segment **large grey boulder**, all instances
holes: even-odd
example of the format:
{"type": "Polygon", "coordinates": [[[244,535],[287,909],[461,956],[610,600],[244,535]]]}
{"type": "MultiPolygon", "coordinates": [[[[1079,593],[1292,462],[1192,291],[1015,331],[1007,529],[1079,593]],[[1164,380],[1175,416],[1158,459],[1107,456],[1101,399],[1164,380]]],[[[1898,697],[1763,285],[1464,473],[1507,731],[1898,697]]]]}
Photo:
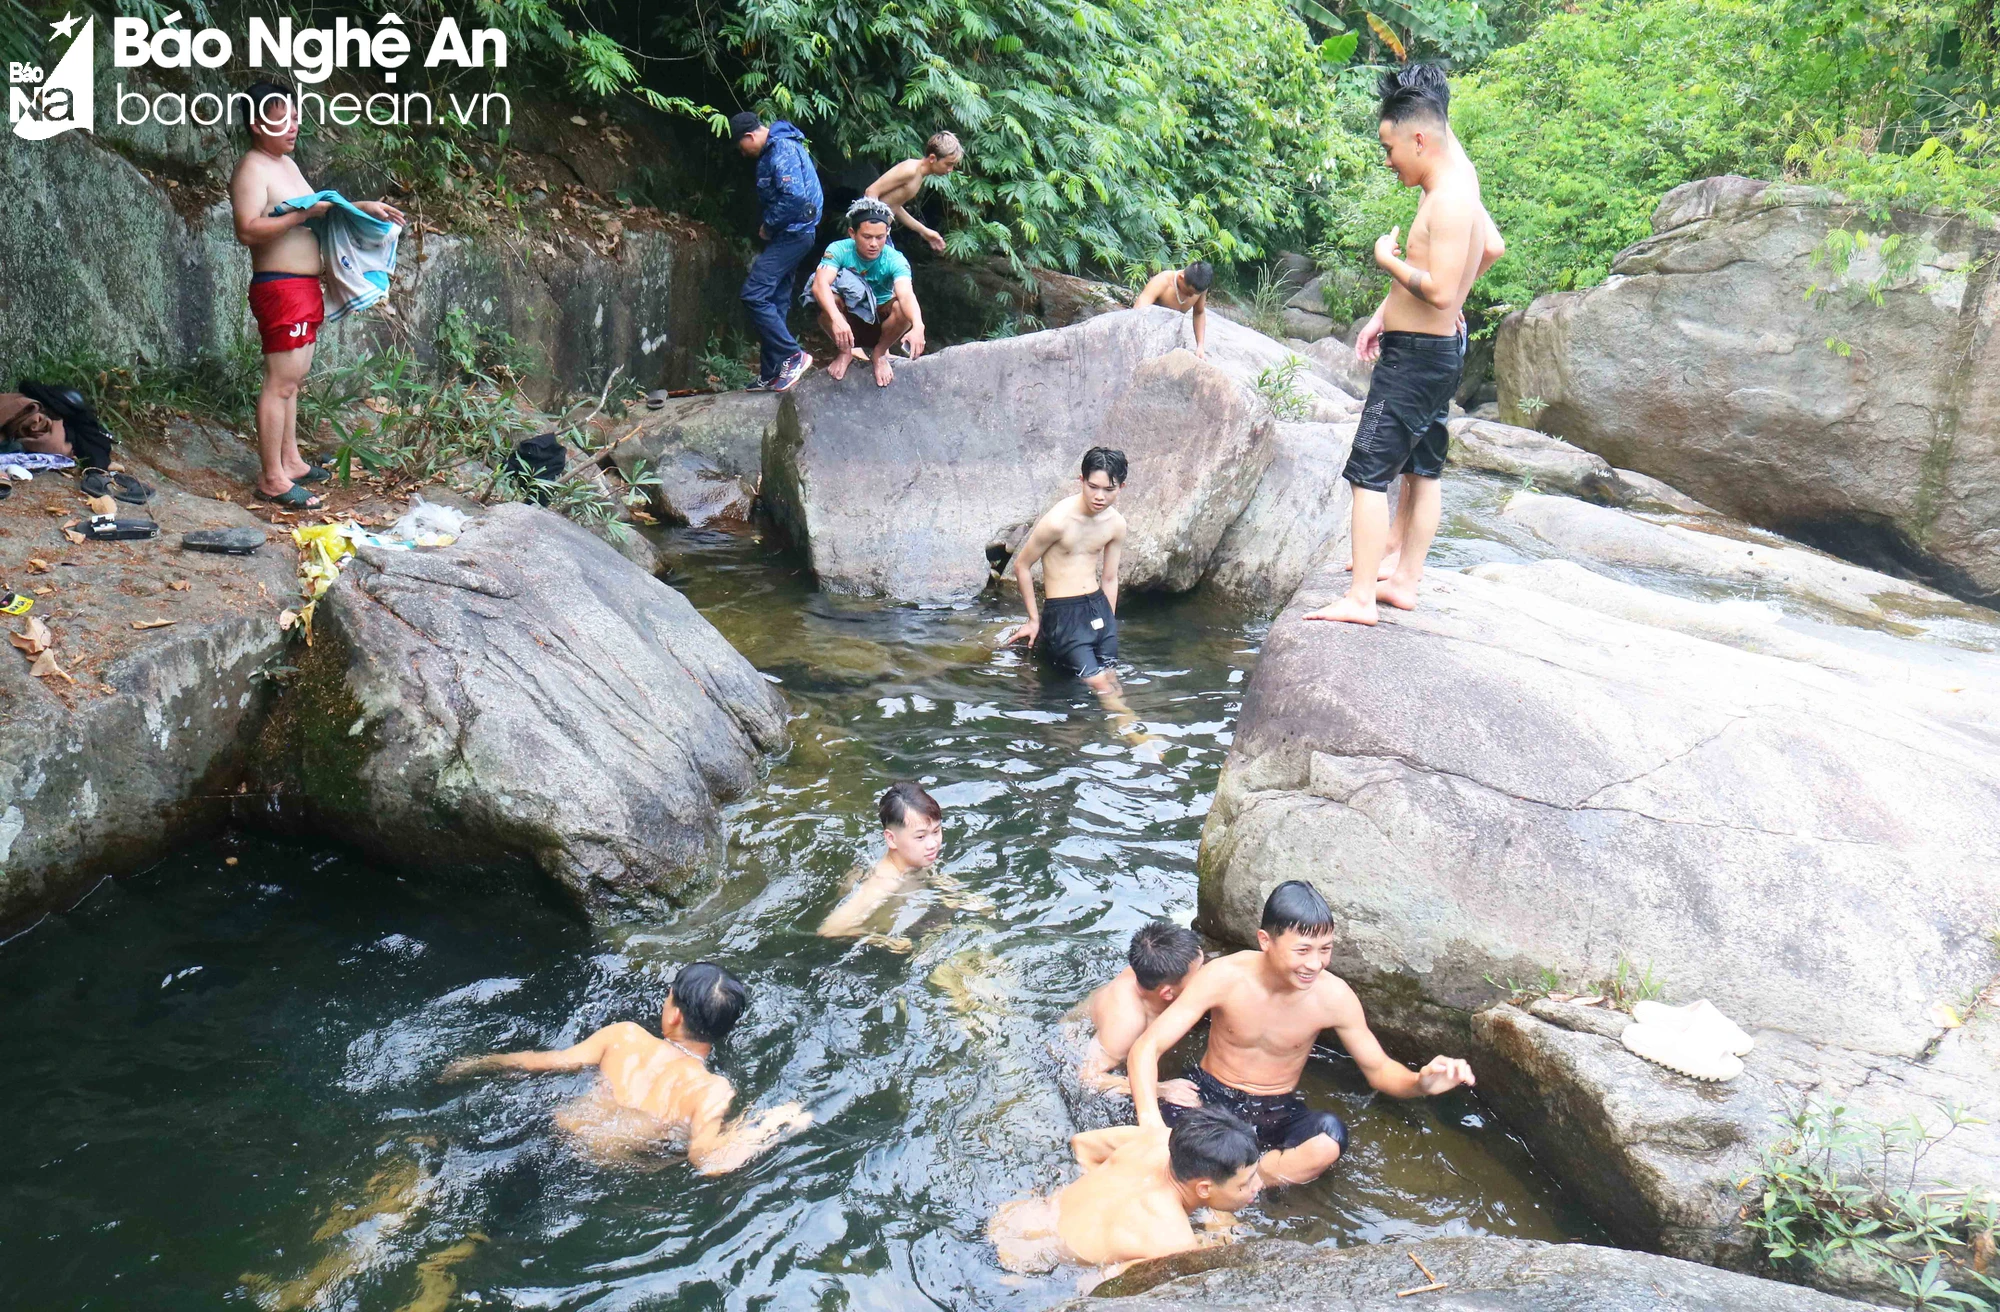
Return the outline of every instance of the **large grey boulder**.
{"type": "Polygon", "coordinates": [[[635,480],[643,471],[659,481],[648,490],[657,513],[672,522],[698,525],[747,522],[761,483],[763,450],[774,428],[781,397],[776,394],[736,392],[670,398],[657,410],[644,410],[612,432],[609,457],[626,480],[635,480]]]}
{"type": "Polygon", "coordinates": [[[1449,1312],[1857,1312],[1866,1305],[1811,1290],[1656,1255],[1581,1244],[1553,1244],[1494,1236],[1467,1236],[1329,1249],[1270,1239],[1205,1250],[1135,1266],[1099,1288],[1098,1296],[1064,1305],[1068,1312],[1220,1312],[1225,1309],[1262,1312],[1402,1312],[1413,1306],[1449,1312]],[[1417,1295],[1405,1292],[1428,1284],[1412,1255],[1447,1288],[1417,1295]],[[1133,1285],[1145,1285],[1142,1293],[1122,1294],[1133,1285]]]}
{"type": "Polygon", "coordinates": [[[1276,613],[1313,569],[1333,554],[1346,551],[1351,523],[1351,488],[1343,476],[1356,425],[1348,421],[1334,424],[1279,422],[1272,437],[1274,454],[1249,505],[1225,533],[1210,564],[1205,583],[1252,610],[1266,614],[1276,613]]]}
{"type": "Polygon", "coordinates": [[[1126,587],[1186,590],[1201,579],[1225,530],[1246,508],[1271,458],[1272,410],[1244,373],[1288,354],[1274,342],[1267,352],[1237,337],[1211,342],[1210,361],[1178,348],[1185,328],[1180,316],[1156,308],[1105,314],[1068,328],[958,346],[898,368],[894,385],[879,389],[864,368],[839,381],[817,372],[786,395],[764,460],[766,505],[806,551],[823,588],[923,602],[954,602],[978,594],[990,575],[989,546],[1008,542],[1075,486],[1084,450],[1101,443],[1125,450],[1131,477],[1118,505],[1131,526],[1121,577],[1126,587]]]}
{"type": "Polygon", "coordinates": [[[1668,571],[1769,589],[1851,616],[1880,621],[1899,607],[1956,607],[1952,599],[1925,587],[1779,540],[1761,538],[1736,525],[1737,535],[1730,535],[1727,522],[1697,528],[1661,522],[1582,501],[1523,490],[1509,499],[1503,511],[1506,518],[1522,525],[1563,554],[1613,565],[1668,571]]]}
{"type": "Polygon", "coordinates": [[[1544,487],[1605,504],[1622,505],[1628,496],[1617,472],[1603,458],[1535,430],[1469,417],[1449,420],[1451,462],[1463,467],[1522,478],[1544,487]]]}
{"type": "MultiPolygon", "coordinates": [[[[1993,1044],[1951,1023],[1996,975],[1990,913],[2000,893],[2000,743],[1985,690],[1901,687],[1882,661],[1813,661],[1811,643],[1761,652],[1755,631],[1733,647],[1684,635],[1709,626],[1679,606],[1644,607],[1625,590],[1556,576],[1548,589],[1592,608],[1498,581],[1513,575],[1484,566],[1490,577],[1433,575],[1414,613],[1392,613],[1374,630],[1302,620],[1346,584],[1330,569],[1309,580],[1266,638],[1203,837],[1201,924],[1221,937],[1248,942],[1267,891],[1288,877],[1312,880],[1336,908],[1335,970],[1356,984],[1378,1025],[1409,1057],[1469,1044],[1482,1087],[1561,1181],[1591,1202],[1622,1242],[1743,1266],[1755,1260],[1738,1187],[1760,1151],[1783,1136],[1780,1101],[1814,1093],[1888,1124],[1915,1114],[1935,1124],[1939,1099],[1986,1108],[1994,1096],[1972,1087],[1993,1044]],[[1699,1086],[1629,1055],[1601,1028],[1552,1038],[1483,1008],[1522,985],[1553,978],[1586,992],[1620,971],[1651,979],[1673,1003],[1708,997],[1759,1039],[1745,1076],[1725,1087],[1699,1086]],[[1563,1066],[1579,1043],[1599,1070],[1563,1066]]],[[[2000,1181],[2000,1134],[1974,1125],[1926,1163],[1956,1187],[2000,1181]]]]}
{"type": "MultiPolygon", "coordinates": [[[[30,675],[30,660],[12,645],[0,645],[0,935],[74,902],[103,878],[145,867],[226,815],[226,801],[248,764],[252,738],[273,686],[264,676],[284,659],[278,614],[296,588],[295,555],[282,540],[244,558],[182,553],[178,535],[193,529],[263,527],[239,506],[161,486],[150,510],[165,531],[154,542],[71,544],[60,531],[85,509],[69,485],[47,474],[0,504],[0,577],[19,592],[48,587],[27,618],[42,620],[54,639],[53,654],[69,678],[30,675]],[[47,516],[43,503],[70,507],[77,515],[47,516]]],[[[26,618],[8,620],[8,632],[25,631],[26,618]]]]}
{"type": "Polygon", "coordinates": [[[1875,239],[1840,273],[1817,255],[1833,228],[1883,235],[1885,227],[1826,193],[1725,176],[1685,185],[1666,196],[1655,216],[1655,235],[1621,253],[1600,287],[1542,297],[1502,324],[1496,355],[1502,417],[1543,428],[1621,465],[1652,475],[1729,514],[1838,549],[1911,560],[1948,589],[1976,598],[2000,595],[2000,281],[2000,231],[1966,221],[1898,211],[1886,226],[1913,260],[1892,270],[1875,239]]]}
{"type": "Polygon", "coordinates": [[[1353,347],[1336,336],[1329,336],[1312,342],[1305,353],[1317,370],[1357,400],[1365,398],[1372,380],[1373,362],[1361,360],[1353,347]]]}
{"type": "Polygon", "coordinates": [[[686,600],[574,524],[535,507],[507,503],[488,510],[450,547],[410,553],[364,548],[321,602],[300,685],[288,698],[289,750],[278,775],[279,800],[320,826],[400,863],[461,865],[505,861],[524,855],[594,911],[681,899],[720,863],[724,841],[717,807],[753,784],[760,754],[784,742],[785,707],[778,693],[686,600]]]}

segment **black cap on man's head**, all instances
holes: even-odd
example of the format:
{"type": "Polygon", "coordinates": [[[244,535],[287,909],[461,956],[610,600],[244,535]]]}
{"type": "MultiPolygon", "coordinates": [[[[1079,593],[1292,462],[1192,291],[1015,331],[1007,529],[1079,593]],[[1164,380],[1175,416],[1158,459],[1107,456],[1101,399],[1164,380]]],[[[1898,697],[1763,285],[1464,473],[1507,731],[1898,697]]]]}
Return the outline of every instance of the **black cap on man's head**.
{"type": "Polygon", "coordinates": [[[763,124],[759,115],[748,110],[731,116],[729,120],[730,139],[737,141],[759,129],[763,124]]]}

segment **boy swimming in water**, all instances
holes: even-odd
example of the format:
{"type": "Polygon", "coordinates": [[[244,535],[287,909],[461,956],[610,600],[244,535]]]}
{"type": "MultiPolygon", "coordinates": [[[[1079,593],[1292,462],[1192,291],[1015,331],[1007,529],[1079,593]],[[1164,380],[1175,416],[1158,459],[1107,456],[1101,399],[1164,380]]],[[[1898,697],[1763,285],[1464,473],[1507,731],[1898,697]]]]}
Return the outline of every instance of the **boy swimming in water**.
{"type": "Polygon", "coordinates": [[[910,938],[867,930],[867,922],[883,908],[902,897],[932,884],[940,889],[948,906],[966,910],[974,905],[957,882],[932,869],[941,856],[943,837],[941,806],[919,784],[903,780],[889,787],[877,804],[886,848],[884,856],[860,879],[827,916],[816,932],[822,937],[857,937],[864,943],[906,953],[912,949],[910,938]]]}
{"type": "Polygon", "coordinates": [[[447,1080],[500,1071],[545,1072],[598,1067],[603,1079],[597,1097],[572,1104],[558,1115],[558,1123],[607,1156],[682,1140],[690,1163],[701,1175],[719,1175],[738,1168],[789,1131],[810,1126],[813,1117],[797,1101],[728,1122],[723,1119],[735,1094],[730,1082],[706,1068],[714,1047],[733,1029],[748,1002],[743,984],[712,962],[696,962],[677,973],[662,1009],[660,1039],[631,1021],[605,1026],[571,1049],[495,1054],[453,1062],[440,1076],[447,1080]]]}
{"type": "Polygon", "coordinates": [[[1124,1126],[1078,1134],[1071,1145],[1084,1170],[1080,1178],[1050,1197],[1012,1201],[998,1208],[987,1229],[1002,1265],[1013,1272],[1044,1273],[1060,1265],[1111,1267],[1203,1246],[1188,1217],[1202,1208],[1227,1215],[1249,1204],[1261,1188],[1256,1137],[1248,1125],[1226,1110],[1212,1108],[1189,1111],[1174,1128],[1124,1126]]]}
{"type": "MultiPolygon", "coordinates": [[[[1133,1042],[1184,991],[1202,965],[1203,953],[1199,936],[1189,929],[1161,919],[1143,926],[1133,935],[1128,950],[1128,967],[1090,996],[1084,1006],[1093,1031],[1079,1074],[1084,1086],[1105,1093],[1130,1097],[1129,1079],[1112,1073],[1123,1065],[1133,1042]]],[[[1201,1105],[1193,1084],[1185,1079],[1161,1082],[1158,1096],[1164,1101],[1187,1107],[1201,1105]]]]}
{"type": "Polygon", "coordinates": [[[1351,988],[1328,971],[1336,929],[1331,910],[1316,889],[1298,880],[1277,885],[1264,905],[1256,950],[1238,952],[1209,963],[1133,1045],[1126,1062],[1139,1125],[1168,1126],[1185,1113],[1177,1106],[1160,1106],[1158,1059],[1205,1016],[1211,1017],[1207,1046],[1199,1065],[1187,1071],[1205,1106],[1227,1107],[1255,1126],[1264,1180],[1274,1186],[1311,1181],[1330,1168],[1345,1150],[1347,1129],[1335,1113],[1310,1109],[1297,1086],[1314,1043],[1323,1030],[1333,1029],[1372,1088],[1397,1098],[1436,1095],[1475,1081],[1466,1061],[1439,1056],[1415,1073],[1388,1056],[1377,1041],[1351,988]]]}

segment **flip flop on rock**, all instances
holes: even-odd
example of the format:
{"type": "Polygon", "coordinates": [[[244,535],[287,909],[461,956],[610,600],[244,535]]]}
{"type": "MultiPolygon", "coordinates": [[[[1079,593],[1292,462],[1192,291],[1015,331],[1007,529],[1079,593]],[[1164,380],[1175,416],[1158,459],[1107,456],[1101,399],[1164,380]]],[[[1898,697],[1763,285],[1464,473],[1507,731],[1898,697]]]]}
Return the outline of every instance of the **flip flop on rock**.
{"type": "Polygon", "coordinates": [[[93,469],[85,472],[80,481],[80,489],[87,498],[110,497],[130,505],[144,505],[154,497],[154,489],[127,473],[93,469]]]}
{"type": "Polygon", "coordinates": [[[1644,1059],[1699,1081],[1727,1081],[1743,1073],[1743,1062],[1706,1037],[1683,1028],[1634,1022],[1623,1030],[1620,1040],[1628,1050],[1644,1059]]]}
{"type": "Polygon", "coordinates": [[[114,519],[108,516],[97,516],[87,520],[69,524],[67,528],[80,533],[88,541],[126,541],[149,540],[158,536],[159,526],[155,521],[136,519],[114,519]]]}
{"type": "Polygon", "coordinates": [[[254,553],[266,542],[266,536],[261,530],[247,527],[234,527],[221,529],[193,531],[183,535],[181,544],[184,550],[215,554],[246,555],[254,553]]]}
{"type": "Polygon", "coordinates": [[[1754,1047],[1754,1040],[1708,1000],[1704,999],[1677,1008],[1653,1001],[1640,1001],[1633,1006],[1634,1022],[1670,1029],[1679,1029],[1710,1043],[1717,1048],[1738,1057],[1748,1055],[1754,1047]]]}
{"type": "Polygon", "coordinates": [[[281,494],[267,494],[259,490],[255,494],[257,499],[277,505],[284,509],[293,511],[318,509],[321,504],[321,499],[296,483],[281,494]]]}

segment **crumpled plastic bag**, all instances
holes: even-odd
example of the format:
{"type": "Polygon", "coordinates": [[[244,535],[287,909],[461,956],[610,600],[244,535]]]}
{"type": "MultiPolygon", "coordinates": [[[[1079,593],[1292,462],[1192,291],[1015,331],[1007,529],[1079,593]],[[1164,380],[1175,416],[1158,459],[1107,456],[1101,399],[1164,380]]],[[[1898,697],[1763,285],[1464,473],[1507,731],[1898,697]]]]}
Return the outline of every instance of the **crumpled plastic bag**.
{"type": "Polygon", "coordinates": [[[409,509],[392,527],[390,536],[408,541],[417,546],[426,547],[451,545],[464,530],[471,518],[465,513],[448,506],[428,502],[420,495],[412,497],[409,509]]]}

